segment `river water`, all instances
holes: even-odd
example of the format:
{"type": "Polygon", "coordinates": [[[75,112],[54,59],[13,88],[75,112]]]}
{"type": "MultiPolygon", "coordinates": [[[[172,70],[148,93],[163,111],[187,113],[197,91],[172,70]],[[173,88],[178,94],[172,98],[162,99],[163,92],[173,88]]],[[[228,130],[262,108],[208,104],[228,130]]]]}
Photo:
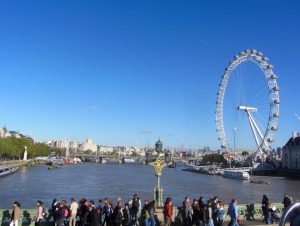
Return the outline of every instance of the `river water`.
{"type": "MultiPolygon", "coordinates": [[[[0,208],[11,208],[12,203],[16,200],[20,201],[23,208],[34,208],[37,200],[42,200],[47,208],[49,207],[53,198],[70,200],[74,196],[77,200],[82,197],[95,200],[106,197],[115,201],[118,197],[122,197],[125,202],[133,196],[136,192],[142,199],[153,199],[153,189],[156,184],[156,180],[153,167],[136,164],[107,164],[85,163],[80,165],[74,165],[64,166],[59,169],[48,170],[46,165],[42,165],[31,167],[22,167],[18,173],[7,177],[0,178],[0,208]]],[[[198,198],[202,196],[206,199],[211,196],[216,195],[227,204],[231,198],[236,197],[240,203],[260,203],[263,194],[268,195],[272,202],[281,202],[285,192],[289,193],[295,200],[300,200],[300,181],[289,180],[282,178],[268,178],[272,185],[262,184],[254,184],[237,180],[224,178],[220,176],[212,176],[182,171],[180,166],[175,169],[168,168],[164,169],[161,181],[164,192],[164,198],[168,196],[172,197],[174,205],[180,206],[185,196],[193,198],[198,198]]]]}

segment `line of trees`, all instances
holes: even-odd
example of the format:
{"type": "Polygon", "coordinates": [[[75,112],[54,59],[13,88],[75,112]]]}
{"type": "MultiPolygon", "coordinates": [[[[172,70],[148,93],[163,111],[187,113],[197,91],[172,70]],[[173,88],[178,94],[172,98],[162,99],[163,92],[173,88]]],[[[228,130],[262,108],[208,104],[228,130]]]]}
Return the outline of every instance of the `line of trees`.
{"type": "Polygon", "coordinates": [[[52,152],[57,152],[57,151],[46,145],[41,143],[33,143],[30,141],[26,139],[10,137],[8,138],[0,138],[0,159],[22,159],[24,154],[24,148],[26,145],[28,154],[28,158],[33,158],[39,156],[47,156],[52,152]]]}

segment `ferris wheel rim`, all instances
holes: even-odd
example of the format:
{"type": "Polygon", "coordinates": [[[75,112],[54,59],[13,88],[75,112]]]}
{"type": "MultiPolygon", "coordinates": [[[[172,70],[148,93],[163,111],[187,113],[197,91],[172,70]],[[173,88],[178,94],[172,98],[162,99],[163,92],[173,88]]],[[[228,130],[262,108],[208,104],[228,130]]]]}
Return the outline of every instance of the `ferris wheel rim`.
{"type": "Polygon", "coordinates": [[[222,76],[221,82],[219,85],[219,89],[217,95],[216,108],[215,112],[216,116],[216,124],[217,128],[218,138],[221,144],[221,148],[230,151],[230,146],[227,140],[224,127],[223,111],[224,103],[224,98],[228,82],[231,76],[234,71],[239,65],[244,63],[248,61],[251,61],[257,65],[261,70],[267,82],[269,93],[269,99],[270,103],[269,112],[269,116],[266,129],[262,140],[257,150],[258,151],[269,148],[264,146],[268,146],[273,140],[273,136],[275,132],[278,128],[279,110],[280,101],[279,94],[279,88],[277,84],[277,77],[273,70],[273,66],[269,63],[269,59],[260,52],[255,50],[251,50],[247,49],[249,50],[242,51],[237,55],[233,59],[225,69],[225,71],[222,76]]]}

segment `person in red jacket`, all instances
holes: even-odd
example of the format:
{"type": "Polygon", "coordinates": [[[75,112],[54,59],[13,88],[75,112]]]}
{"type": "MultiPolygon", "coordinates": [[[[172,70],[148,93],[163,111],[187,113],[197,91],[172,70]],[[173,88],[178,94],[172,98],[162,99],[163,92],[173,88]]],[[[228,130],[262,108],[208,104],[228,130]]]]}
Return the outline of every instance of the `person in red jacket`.
{"type": "Polygon", "coordinates": [[[164,214],[165,226],[170,226],[172,222],[172,216],[173,208],[172,204],[171,199],[169,196],[166,200],[164,207],[164,214]]]}

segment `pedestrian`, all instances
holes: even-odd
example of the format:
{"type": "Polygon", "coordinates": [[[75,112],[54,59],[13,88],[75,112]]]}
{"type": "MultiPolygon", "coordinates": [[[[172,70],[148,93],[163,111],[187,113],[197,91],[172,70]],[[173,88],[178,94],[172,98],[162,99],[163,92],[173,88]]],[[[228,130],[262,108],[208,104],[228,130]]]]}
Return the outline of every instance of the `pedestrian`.
{"type": "Polygon", "coordinates": [[[10,226],[18,226],[19,219],[20,215],[20,203],[16,201],[13,204],[12,216],[10,226]]]}
{"type": "Polygon", "coordinates": [[[199,204],[199,202],[197,199],[194,203],[193,208],[193,221],[196,226],[201,226],[205,225],[203,223],[203,214],[199,204]]]}
{"type": "Polygon", "coordinates": [[[58,204],[57,199],[53,199],[51,206],[51,214],[53,218],[53,226],[55,226],[57,221],[58,209],[58,204]]]}
{"type": "Polygon", "coordinates": [[[190,226],[192,225],[192,221],[193,211],[191,204],[191,199],[190,201],[189,197],[185,197],[185,199],[183,203],[183,209],[184,225],[186,226],[190,226]]]}
{"type": "Polygon", "coordinates": [[[142,216],[144,221],[144,225],[146,226],[150,226],[150,219],[149,206],[149,202],[150,201],[146,200],[144,201],[144,205],[142,209],[142,216]]]}
{"type": "Polygon", "coordinates": [[[37,209],[35,221],[35,226],[40,226],[40,223],[43,219],[44,211],[43,202],[39,200],[37,202],[37,209]]]}
{"type": "Polygon", "coordinates": [[[165,226],[170,226],[172,222],[172,218],[173,210],[172,202],[170,197],[166,198],[166,201],[164,207],[164,216],[165,226]]]}
{"type": "Polygon", "coordinates": [[[95,202],[91,201],[90,201],[89,212],[90,225],[93,226],[100,226],[99,210],[96,207],[93,203],[95,202]]]}
{"type": "Polygon", "coordinates": [[[130,209],[131,215],[131,220],[133,225],[135,225],[138,223],[137,219],[138,217],[138,213],[141,207],[141,201],[137,194],[134,194],[133,198],[129,203],[131,206],[131,211],[130,209]]]}
{"type": "Polygon", "coordinates": [[[263,222],[267,223],[268,213],[267,208],[269,204],[270,200],[269,199],[266,195],[263,195],[262,202],[261,201],[262,206],[261,207],[264,219],[263,218],[263,222]]]}
{"type": "Polygon", "coordinates": [[[213,214],[212,209],[212,202],[213,201],[209,200],[207,202],[207,206],[206,213],[207,211],[206,218],[206,225],[209,226],[214,226],[214,224],[212,214],[213,214]]]}
{"type": "Polygon", "coordinates": [[[223,226],[225,218],[224,205],[220,202],[218,202],[217,207],[217,226],[223,226]]]}
{"type": "Polygon", "coordinates": [[[79,212],[78,214],[80,218],[79,224],[81,224],[78,226],[83,226],[87,225],[88,217],[89,214],[87,199],[83,198],[81,198],[79,202],[80,207],[79,208],[79,212]]]}
{"type": "Polygon", "coordinates": [[[122,200],[123,199],[119,198],[117,200],[117,206],[114,208],[112,218],[113,226],[120,226],[122,225],[123,217],[122,204],[122,200]]]}
{"type": "Polygon", "coordinates": [[[64,222],[66,217],[66,208],[64,204],[64,202],[60,201],[58,205],[58,211],[57,222],[57,226],[64,226],[64,222]]]}
{"type": "Polygon", "coordinates": [[[123,211],[123,217],[122,226],[129,226],[130,222],[130,214],[129,207],[129,203],[126,203],[125,206],[122,211],[123,211]]]}
{"type": "Polygon", "coordinates": [[[77,215],[78,209],[78,204],[73,197],[72,199],[71,197],[70,215],[69,222],[69,226],[76,226],[77,215]]]}
{"type": "Polygon", "coordinates": [[[284,210],[286,210],[292,203],[292,199],[286,192],[282,203],[284,206],[284,210]]]}
{"type": "Polygon", "coordinates": [[[149,203],[149,207],[148,208],[150,217],[149,220],[150,226],[156,226],[155,215],[155,200],[154,200],[149,203]]]}
{"type": "Polygon", "coordinates": [[[229,223],[229,226],[239,226],[238,221],[238,212],[237,201],[236,199],[232,199],[231,203],[229,205],[228,209],[228,213],[227,213],[230,217],[231,219],[229,223]]]}

